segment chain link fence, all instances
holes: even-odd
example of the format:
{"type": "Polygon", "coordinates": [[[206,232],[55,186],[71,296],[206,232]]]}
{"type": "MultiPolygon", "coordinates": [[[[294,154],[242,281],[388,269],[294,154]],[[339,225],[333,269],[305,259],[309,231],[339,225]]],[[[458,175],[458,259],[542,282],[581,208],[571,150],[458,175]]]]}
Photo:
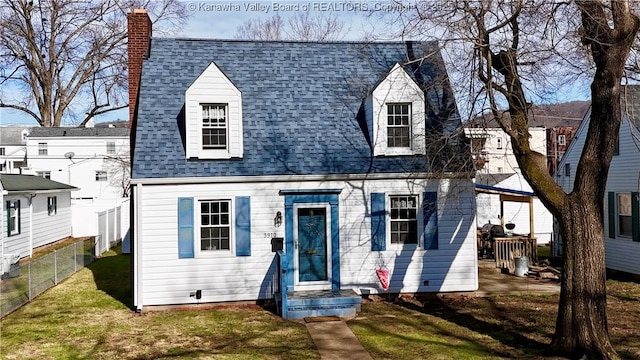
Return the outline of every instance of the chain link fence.
{"type": "Polygon", "coordinates": [[[56,285],[95,260],[95,239],[91,238],[80,241],[37,258],[21,265],[17,264],[12,265],[9,271],[2,275],[0,282],[0,317],[3,317],[27,303],[46,290],[56,285]]]}

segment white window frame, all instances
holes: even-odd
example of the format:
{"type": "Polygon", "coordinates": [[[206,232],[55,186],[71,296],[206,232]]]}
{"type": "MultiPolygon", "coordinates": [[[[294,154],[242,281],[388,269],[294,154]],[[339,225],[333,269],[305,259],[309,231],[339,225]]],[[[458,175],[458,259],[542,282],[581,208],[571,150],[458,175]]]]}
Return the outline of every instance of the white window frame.
{"type": "Polygon", "coordinates": [[[6,151],[5,147],[0,147],[0,156],[2,156],[6,155],[6,151]]]}
{"type": "Polygon", "coordinates": [[[106,143],[106,154],[111,155],[115,155],[116,153],[116,146],[115,142],[110,141],[106,143]]]}
{"type": "Polygon", "coordinates": [[[195,232],[194,236],[195,244],[195,253],[197,257],[225,257],[234,256],[235,252],[235,205],[233,199],[224,197],[219,198],[205,197],[194,199],[196,203],[196,207],[195,232]],[[227,202],[229,206],[229,249],[202,250],[202,228],[205,227],[202,223],[202,218],[201,203],[203,202],[227,202]]]}
{"type": "Polygon", "coordinates": [[[631,193],[616,193],[616,229],[619,237],[626,238],[632,238],[633,234],[632,225],[633,221],[632,216],[632,197],[631,193]],[[624,228],[628,228],[628,233],[622,233],[622,217],[628,218],[628,225],[624,228]]]}
{"type": "Polygon", "coordinates": [[[566,144],[566,136],[567,135],[562,134],[558,135],[558,145],[563,146],[567,145],[566,144]]]}
{"type": "Polygon", "coordinates": [[[9,217],[7,225],[9,232],[9,236],[14,236],[20,234],[20,216],[21,218],[20,209],[20,200],[8,200],[9,204],[8,208],[5,210],[9,213],[8,216],[9,217]],[[12,225],[14,226],[12,229],[12,225]]]}
{"type": "Polygon", "coordinates": [[[57,214],[57,196],[50,196],[48,197],[47,198],[47,208],[48,216],[52,216],[57,214]]]}
{"type": "Polygon", "coordinates": [[[47,156],[48,154],[48,144],[45,142],[39,142],[38,145],[38,155],[41,156],[47,156]]]}
{"type": "Polygon", "coordinates": [[[421,198],[418,194],[396,193],[391,193],[386,195],[386,208],[387,216],[385,216],[386,228],[387,247],[394,247],[398,248],[415,247],[418,249],[424,248],[421,240],[422,235],[423,210],[421,204],[421,198]],[[416,206],[416,242],[413,243],[392,242],[392,222],[394,221],[392,218],[392,203],[393,199],[398,197],[414,197],[416,206]]]}
{"type": "Polygon", "coordinates": [[[497,143],[496,148],[499,149],[503,149],[503,140],[502,142],[503,138],[501,137],[497,137],[497,143]]]}
{"type": "Polygon", "coordinates": [[[96,182],[100,182],[107,181],[108,179],[108,175],[107,171],[103,170],[96,170],[95,173],[95,180],[96,182]]]}
{"type": "MultiPolygon", "coordinates": [[[[387,121],[386,125],[387,133],[387,149],[404,149],[408,150],[412,149],[413,145],[412,137],[413,135],[413,129],[412,102],[389,102],[385,104],[387,112],[387,121]],[[393,146],[389,144],[390,136],[390,129],[404,129],[408,129],[408,146],[393,146]],[[401,118],[405,116],[409,117],[407,125],[400,124],[402,125],[389,124],[390,117],[394,117],[394,121],[397,117],[401,118]],[[399,114],[394,113],[390,114],[389,110],[392,108],[394,109],[398,108],[402,109],[403,105],[407,107],[407,111],[406,114],[402,112],[399,114]]],[[[395,136],[394,139],[395,142],[395,136]]]]}
{"type": "Polygon", "coordinates": [[[201,151],[223,151],[228,152],[229,148],[229,107],[228,103],[202,103],[200,106],[200,115],[201,137],[201,151]],[[208,129],[215,130],[223,129],[225,142],[224,146],[214,146],[206,147],[204,139],[205,137],[204,131],[208,129]],[[205,107],[209,107],[209,112],[214,108],[222,109],[224,113],[223,118],[218,117],[214,119],[210,116],[206,119],[204,113],[205,107]],[[215,126],[211,123],[215,120],[219,124],[220,120],[224,121],[224,126],[215,126]],[[210,121],[207,127],[206,121],[210,121]]]}

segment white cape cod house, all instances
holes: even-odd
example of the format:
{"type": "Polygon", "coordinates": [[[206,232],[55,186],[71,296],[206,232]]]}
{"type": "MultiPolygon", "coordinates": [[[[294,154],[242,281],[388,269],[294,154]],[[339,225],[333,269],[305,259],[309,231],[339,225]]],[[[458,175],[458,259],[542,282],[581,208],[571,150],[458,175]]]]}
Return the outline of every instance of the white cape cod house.
{"type": "MultiPolygon", "coordinates": [[[[604,224],[605,262],[608,269],[640,275],[640,213],[640,96],[640,85],[625,85],[622,92],[622,121],[617,144],[609,170],[604,203],[604,224]]],[[[579,127],[574,138],[559,164],[555,177],[558,184],[567,192],[572,191],[575,180],[575,173],[582,151],[589,127],[591,110],[589,109],[579,127]]],[[[562,248],[562,239],[557,232],[553,251],[555,256],[560,256],[562,248]]]]}
{"type": "Polygon", "coordinates": [[[147,13],[138,10],[130,15],[130,69],[141,69],[140,84],[132,75],[130,88],[139,88],[133,121],[132,224],[133,285],[134,307],[140,311],[149,306],[276,299],[284,318],[353,314],[363,294],[474,291],[478,288],[473,174],[469,150],[456,133],[460,120],[437,42],[356,43],[278,42],[151,38],[147,13]],[[383,288],[375,270],[388,271],[389,288],[383,288]]]}

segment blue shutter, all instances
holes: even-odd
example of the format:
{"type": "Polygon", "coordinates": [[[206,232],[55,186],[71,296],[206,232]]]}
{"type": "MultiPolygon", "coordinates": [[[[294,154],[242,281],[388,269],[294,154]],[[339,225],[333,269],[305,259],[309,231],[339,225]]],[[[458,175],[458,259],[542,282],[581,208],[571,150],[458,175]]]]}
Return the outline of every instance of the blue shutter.
{"type": "Polygon", "coordinates": [[[615,195],[615,192],[608,192],[608,216],[609,234],[609,238],[613,239],[616,238],[616,226],[615,228],[616,220],[615,195]]]}
{"type": "Polygon", "coordinates": [[[386,220],[385,197],[385,193],[371,193],[371,251],[382,251],[386,250],[386,220]]]}
{"type": "Polygon", "coordinates": [[[437,192],[423,192],[423,215],[424,237],[424,249],[438,249],[438,228],[437,205],[437,192]]]}
{"type": "Polygon", "coordinates": [[[193,198],[178,198],[178,258],[194,258],[194,202],[193,198]]]}
{"type": "Polygon", "coordinates": [[[235,202],[235,220],[236,230],[236,256],[251,256],[251,225],[250,220],[251,220],[250,197],[236,197],[235,202]]]}
{"type": "Polygon", "coordinates": [[[640,204],[638,203],[639,197],[639,192],[631,192],[632,208],[632,240],[636,242],[640,242],[640,220],[639,215],[640,211],[639,210],[640,204]]]}

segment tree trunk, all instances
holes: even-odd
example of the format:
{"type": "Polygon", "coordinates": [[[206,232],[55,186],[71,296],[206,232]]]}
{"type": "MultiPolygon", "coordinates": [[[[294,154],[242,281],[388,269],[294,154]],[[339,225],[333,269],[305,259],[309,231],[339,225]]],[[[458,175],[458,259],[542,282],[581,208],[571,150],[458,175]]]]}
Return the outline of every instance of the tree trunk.
{"type": "Polygon", "coordinates": [[[606,311],[606,271],[605,266],[601,199],[593,194],[581,198],[572,197],[562,214],[561,223],[563,230],[563,246],[565,260],[556,330],[551,344],[554,353],[574,358],[615,359],[617,355],[609,339],[606,311]]]}

